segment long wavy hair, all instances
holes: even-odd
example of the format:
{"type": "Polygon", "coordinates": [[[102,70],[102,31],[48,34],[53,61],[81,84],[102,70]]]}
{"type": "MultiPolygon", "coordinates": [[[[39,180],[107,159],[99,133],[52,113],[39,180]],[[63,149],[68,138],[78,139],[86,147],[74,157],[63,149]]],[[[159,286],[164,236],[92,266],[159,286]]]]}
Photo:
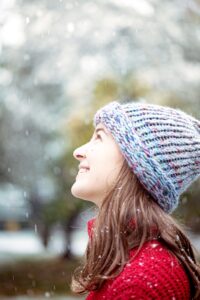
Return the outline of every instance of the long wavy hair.
{"type": "Polygon", "coordinates": [[[169,251],[175,255],[182,264],[190,280],[191,292],[192,299],[200,299],[200,265],[197,261],[197,251],[192,245],[184,232],[183,225],[179,225],[177,221],[171,216],[163,211],[146,190],[142,186],[125,161],[123,165],[115,185],[102,202],[101,206],[95,219],[94,230],[92,237],[88,242],[84,256],[82,265],[77,268],[72,276],[71,289],[75,294],[83,294],[93,290],[100,289],[103,284],[106,280],[115,278],[123,269],[124,265],[128,262],[130,248],[138,247],[135,257],[145,242],[149,240],[156,239],[166,246],[169,251]],[[131,225],[133,220],[134,220],[134,226],[131,225]]]}

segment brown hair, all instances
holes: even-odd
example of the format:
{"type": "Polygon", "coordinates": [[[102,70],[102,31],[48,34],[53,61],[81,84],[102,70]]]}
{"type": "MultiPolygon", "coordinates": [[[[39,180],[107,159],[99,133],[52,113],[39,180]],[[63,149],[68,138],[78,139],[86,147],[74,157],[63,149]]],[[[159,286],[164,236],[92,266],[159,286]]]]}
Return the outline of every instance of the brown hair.
{"type": "Polygon", "coordinates": [[[83,294],[89,291],[99,289],[106,280],[116,277],[122,270],[129,258],[129,250],[135,247],[139,247],[135,255],[139,252],[143,244],[148,240],[157,239],[165,245],[169,251],[177,257],[184,267],[189,278],[191,287],[191,293],[192,299],[199,299],[200,293],[200,265],[196,260],[193,247],[178,223],[173,217],[163,211],[144,188],[142,186],[125,161],[115,186],[104,199],[95,220],[94,233],[88,243],[84,257],[84,263],[74,271],[71,284],[72,291],[77,294],[83,294]],[[132,220],[134,220],[134,228],[130,225],[132,220]]]}

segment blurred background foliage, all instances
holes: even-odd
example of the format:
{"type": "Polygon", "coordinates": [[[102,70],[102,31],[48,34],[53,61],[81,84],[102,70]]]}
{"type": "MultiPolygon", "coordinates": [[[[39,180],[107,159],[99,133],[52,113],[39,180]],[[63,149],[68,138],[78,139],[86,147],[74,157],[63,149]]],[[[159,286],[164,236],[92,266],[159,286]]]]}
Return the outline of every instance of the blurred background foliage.
{"type": "MultiPolygon", "coordinates": [[[[113,100],[126,101],[143,101],[180,108],[200,119],[200,0],[167,1],[149,0],[134,1],[126,0],[121,2],[117,1],[61,0],[57,1],[49,0],[34,1],[14,0],[1,0],[0,6],[0,181],[1,201],[0,222],[1,228],[8,228],[13,220],[24,226],[32,227],[36,226],[44,245],[48,245],[52,227],[56,224],[60,224],[65,232],[68,246],[63,256],[69,258],[73,256],[70,246],[73,222],[81,212],[89,208],[92,204],[72,197],[70,190],[76,176],[78,164],[73,157],[74,149],[89,140],[93,131],[93,116],[97,109],[113,100]],[[21,191],[21,197],[10,202],[9,194],[11,190],[21,191]],[[5,203],[16,208],[15,212],[5,216],[5,203]],[[21,216],[16,216],[17,206],[21,206],[21,216]]],[[[180,206],[173,215],[193,231],[200,234],[200,181],[198,180],[182,197],[180,206]]]]}

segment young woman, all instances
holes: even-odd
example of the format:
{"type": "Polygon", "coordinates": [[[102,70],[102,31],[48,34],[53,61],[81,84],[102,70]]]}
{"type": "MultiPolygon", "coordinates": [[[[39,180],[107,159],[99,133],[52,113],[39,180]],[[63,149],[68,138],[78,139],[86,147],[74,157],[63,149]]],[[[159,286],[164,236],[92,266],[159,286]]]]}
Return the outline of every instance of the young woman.
{"type": "Polygon", "coordinates": [[[83,264],[74,273],[71,286],[73,292],[80,295],[89,292],[86,300],[118,300],[122,299],[153,300],[179,300],[200,299],[200,266],[196,259],[191,243],[184,233],[180,226],[169,214],[176,210],[180,196],[200,174],[200,122],[194,118],[179,110],[150,104],[134,103],[121,104],[117,102],[111,102],[99,110],[94,117],[95,131],[90,141],[74,151],[74,157],[80,162],[78,175],[71,189],[72,194],[76,197],[94,202],[98,208],[98,215],[87,223],[89,238],[83,264]]]}

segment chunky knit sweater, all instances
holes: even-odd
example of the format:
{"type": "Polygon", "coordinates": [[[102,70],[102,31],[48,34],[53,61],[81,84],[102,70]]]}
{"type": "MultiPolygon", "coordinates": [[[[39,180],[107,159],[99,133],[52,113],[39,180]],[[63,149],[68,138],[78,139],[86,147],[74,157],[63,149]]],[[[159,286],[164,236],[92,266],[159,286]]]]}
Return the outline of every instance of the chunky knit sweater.
{"type": "MultiPolygon", "coordinates": [[[[131,299],[142,300],[190,300],[190,287],[188,278],[182,266],[176,257],[169,252],[158,240],[153,240],[145,243],[139,253],[133,261],[127,263],[121,273],[114,279],[107,280],[99,290],[91,291],[86,298],[86,300],[127,300],[131,299]]],[[[88,220],[87,226],[89,237],[91,237],[91,230],[95,219],[88,220]]],[[[133,249],[130,252],[130,259],[137,250],[133,249]]]]}

